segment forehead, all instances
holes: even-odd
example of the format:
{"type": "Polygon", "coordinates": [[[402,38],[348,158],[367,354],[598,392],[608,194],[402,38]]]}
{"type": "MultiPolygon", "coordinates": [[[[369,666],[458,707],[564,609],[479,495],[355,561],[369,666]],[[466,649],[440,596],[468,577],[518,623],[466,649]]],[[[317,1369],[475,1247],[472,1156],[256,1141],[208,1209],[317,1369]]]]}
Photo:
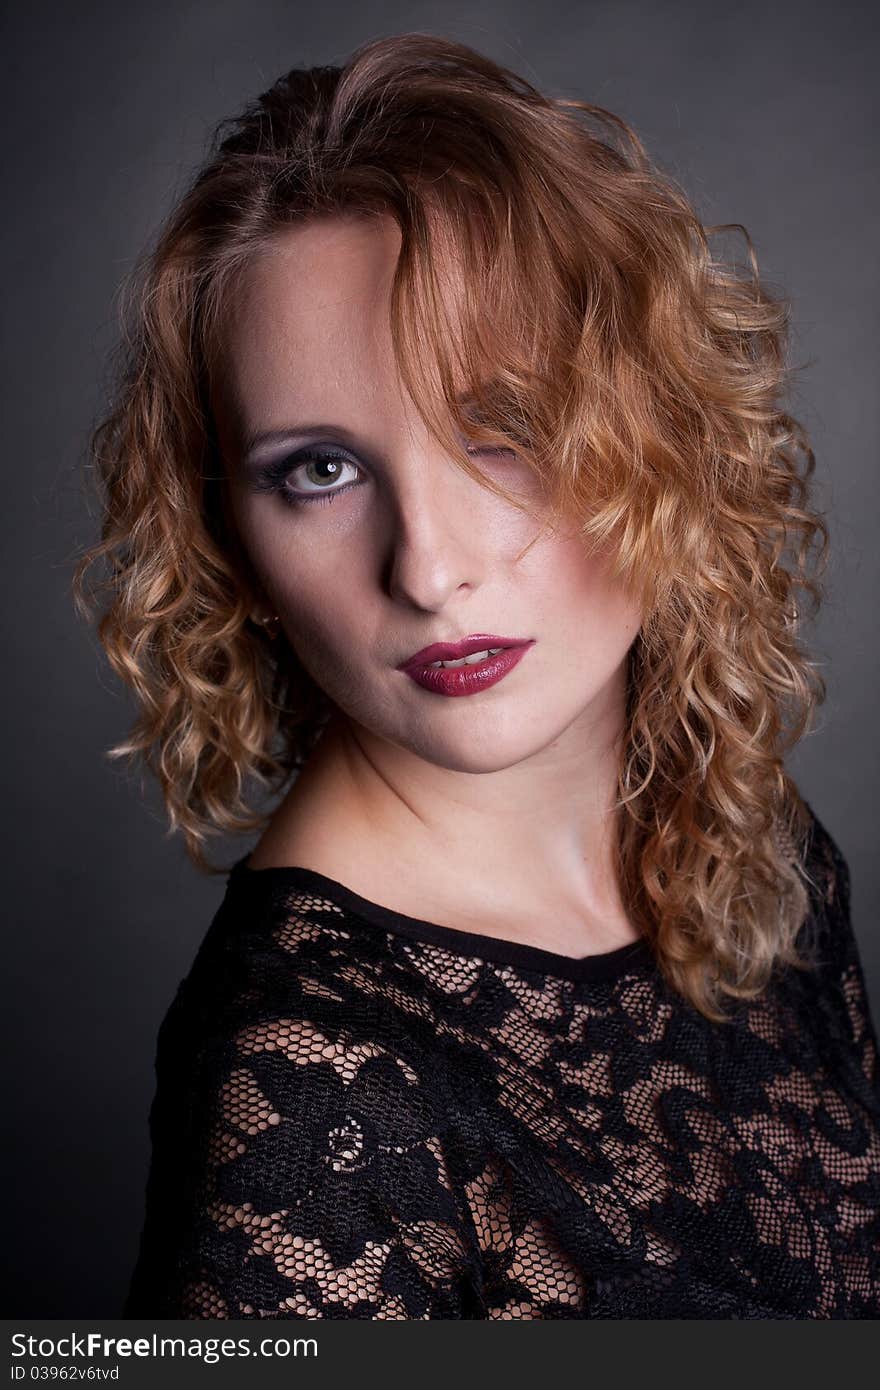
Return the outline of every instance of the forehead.
{"type": "MultiPolygon", "coordinates": [[[[400,386],[391,333],[390,297],[401,245],[401,231],[393,217],[352,212],[310,217],[301,224],[280,230],[243,270],[227,300],[218,341],[217,377],[227,408],[252,429],[255,417],[275,416],[281,408],[307,413],[348,401],[350,409],[366,397],[399,392],[400,386]]],[[[465,278],[458,266],[456,252],[442,227],[435,227],[432,269],[447,315],[454,321],[465,278]]]]}
{"type": "Polygon", "coordinates": [[[331,322],[338,318],[360,319],[364,311],[386,305],[400,246],[400,230],[390,217],[342,214],[331,216],[312,217],[300,224],[278,231],[269,243],[255,256],[242,277],[235,300],[234,318],[253,327],[266,319],[282,321],[290,331],[314,332],[315,315],[331,322]]]}
{"type": "Polygon", "coordinates": [[[400,243],[400,232],[391,218],[337,217],[315,219],[280,232],[258,252],[240,276],[228,300],[219,337],[219,355],[224,391],[237,411],[261,413],[274,408],[276,394],[282,389],[286,397],[311,394],[319,385],[350,389],[353,377],[363,375],[365,357],[373,363],[391,350],[388,321],[389,296],[400,243]]]}

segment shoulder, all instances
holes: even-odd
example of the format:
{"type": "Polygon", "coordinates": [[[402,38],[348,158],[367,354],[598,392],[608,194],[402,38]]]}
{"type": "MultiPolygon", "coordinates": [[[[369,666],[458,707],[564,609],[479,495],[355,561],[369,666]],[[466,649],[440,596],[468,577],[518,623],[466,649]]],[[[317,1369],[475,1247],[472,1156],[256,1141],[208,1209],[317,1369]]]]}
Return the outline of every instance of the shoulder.
{"type": "Polygon", "coordinates": [[[233,871],[227,884],[225,896],[200,944],[186,978],[181,982],[172,1010],[192,1028],[226,1037],[262,1018],[292,1010],[331,1015],[356,998],[359,1004],[358,1018],[364,1023],[372,1011],[371,1026],[379,1030],[387,1013],[375,978],[387,949],[383,932],[363,928],[337,903],[300,884],[284,871],[265,870],[243,877],[233,871]]]}
{"type": "Polygon", "coordinates": [[[813,997],[815,1006],[813,1021],[818,1029],[820,1019],[825,1019],[824,1050],[829,1055],[837,1048],[857,1070],[853,1071],[853,1085],[860,1085],[862,1077],[867,1082],[875,1108],[880,1100],[880,1076],[877,1063],[878,1049],[877,1036],[859,942],[851,918],[849,866],[838,841],[809,804],[805,803],[811,817],[804,866],[810,885],[811,909],[809,920],[815,950],[817,990],[813,997]]]}
{"type": "Polygon", "coordinates": [[[423,1048],[415,1047],[370,980],[369,959],[353,953],[343,921],[314,902],[295,898],[262,906],[249,924],[236,912],[212,924],[193,969],[178,991],[157,1062],[158,1083],[151,1127],[157,1190],[174,1196],[156,1219],[173,1253],[160,1268],[170,1306],[184,1317],[214,1316],[217,1306],[248,1317],[259,1307],[308,1316],[422,1316],[422,1307],[446,1308],[444,1300],[467,1263],[470,1236],[447,1159],[448,1118],[435,1065],[423,1048]]]}
{"type": "Polygon", "coordinates": [[[811,880],[814,891],[826,907],[835,907],[845,913],[849,912],[850,877],[849,866],[840,845],[810,803],[804,802],[809,816],[809,828],[806,846],[805,867],[811,880]]]}
{"type": "Polygon", "coordinates": [[[269,1148],[319,1153],[342,1172],[347,1163],[360,1167],[368,1150],[380,1164],[394,1145],[422,1144],[440,1131],[448,1109],[437,1037],[421,1013],[418,979],[391,961],[384,931],[361,927],[327,899],[282,885],[263,897],[229,894],[205,936],[188,976],[182,981],[160,1031],[156,1067],[167,1113],[185,1114],[193,1142],[234,1143],[243,1154],[260,1135],[260,1169],[272,1169],[269,1148]]]}
{"type": "Polygon", "coordinates": [[[809,802],[803,801],[809,819],[801,860],[801,865],[809,900],[808,927],[819,965],[840,973],[858,950],[852,927],[850,907],[850,872],[848,863],[840,843],[809,802]]]}

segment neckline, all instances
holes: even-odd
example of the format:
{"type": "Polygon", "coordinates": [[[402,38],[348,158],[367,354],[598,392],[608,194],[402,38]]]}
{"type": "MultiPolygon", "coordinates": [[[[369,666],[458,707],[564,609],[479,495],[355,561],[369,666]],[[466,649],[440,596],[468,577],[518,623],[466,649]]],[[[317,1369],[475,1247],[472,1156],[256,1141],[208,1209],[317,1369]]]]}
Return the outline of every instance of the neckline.
{"type": "Polygon", "coordinates": [[[350,912],[365,923],[396,935],[440,947],[456,955],[507,965],[550,977],[579,981],[617,978],[633,967],[654,966],[654,955],[646,939],[642,937],[612,950],[575,957],[517,941],[466,931],[406,915],[365,898],[337,880],[312,869],[297,865],[271,866],[256,870],[247,864],[248,853],[235,862],[229,874],[230,884],[236,887],[300,888],[327,899],[350,912]]]}

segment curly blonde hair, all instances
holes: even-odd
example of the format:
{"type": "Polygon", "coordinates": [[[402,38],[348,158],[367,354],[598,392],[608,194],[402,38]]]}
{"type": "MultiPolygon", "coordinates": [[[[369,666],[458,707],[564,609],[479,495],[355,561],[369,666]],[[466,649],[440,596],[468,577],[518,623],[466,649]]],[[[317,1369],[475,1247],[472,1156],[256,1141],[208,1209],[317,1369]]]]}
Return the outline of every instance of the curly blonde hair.
{"type": "Polygon", "coordinates": [[[118,394],[90,440],[104,518],[100,542],[81,555],[73,582],[78,611],[90,617],[106,602],[97,631],[112,667],[134,692],[140,711],[130,736],[108,756],[139,758],[159,778],[170,821],[201,871],[226,873],[203,855],[207,835],[261,829],[272,812],[255,812],[244,794],[248,776],[275,793],[307,761],[331,710],[285,642],[272,643],[250,617],[259,588],[231,523],[210,405],[210,387],[222,355],[224,309],[242,271],[281,228],[315,214],[340,212],[396,218],[402,239],[390,306],[401,379],[458,465],[506,497],[504,489],[477,474],[458,437],[513,441],[546,488],[550,518],[577,516],[585,544],[606,548],[618,579],[640,600],[646,619],[630,652],[626,724],[619,762],[617,860],[624,902],[671,984],[709,1018],[724,1022],[723,995],[749,1000],[763,991],[777,962],[807,968],[796,939],[809,911],[806,853],[811,817],[783,763],[827,691],[797,637],[805,602],[818,606],[828,543],[827,526],[807,502],[814,457],[802,427],[782,409],[789,307],[761,283],[750,239],[747,267],[713,256],[705,228],[678,184],[653,166],[627,123],[594,104],[544,96],[522,78],[463,45],[420,33],[366,43],[345,66],[294,69],[216,133],[211,154],[125,286],[118,394]],[[438,277],[442,254],[455,255],[465,288],[453,325],[438,277]],[[110,564],[102,584],[87,597],[85,572],[102,557],[110,564]]]}

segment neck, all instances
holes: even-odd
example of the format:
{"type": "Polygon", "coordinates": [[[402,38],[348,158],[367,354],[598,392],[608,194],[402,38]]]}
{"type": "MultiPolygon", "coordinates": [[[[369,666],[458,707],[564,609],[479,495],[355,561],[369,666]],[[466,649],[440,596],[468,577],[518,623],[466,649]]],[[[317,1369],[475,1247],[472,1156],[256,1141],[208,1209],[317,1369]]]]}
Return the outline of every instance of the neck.
{"type": "Polygon", "coordinates": [[[333,718],[285,804],[282,824],[301,850],[309,853],[331,833],[337,859],[348,855],[352,869],[363,875],[393,864],[393,880],[430,900],[467,902],[467,885],[482,881],[492,884],[492,900],[499,913],[552,910],[594,923],[619,923],[623,912],[613,858],[616,825],[617,749],[622,724],[623,682],[600,710],[591,709],[548,746],[506,768],[476,773],[438,766],[340,716],[333,718]]]}

